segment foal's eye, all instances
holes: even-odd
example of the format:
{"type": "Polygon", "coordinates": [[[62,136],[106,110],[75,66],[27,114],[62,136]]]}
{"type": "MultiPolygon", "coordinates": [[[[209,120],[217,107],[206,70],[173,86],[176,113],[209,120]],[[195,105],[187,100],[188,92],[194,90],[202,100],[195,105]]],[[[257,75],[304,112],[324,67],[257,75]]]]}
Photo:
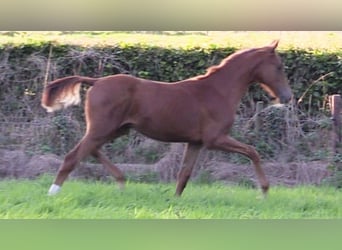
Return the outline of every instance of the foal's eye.
{"type": "Polygon", "coordinates": [[[283,68],[282,65],[278,65],[280,66],[277,66],[277,70],[280,71],[282,71],[283,68]]]}

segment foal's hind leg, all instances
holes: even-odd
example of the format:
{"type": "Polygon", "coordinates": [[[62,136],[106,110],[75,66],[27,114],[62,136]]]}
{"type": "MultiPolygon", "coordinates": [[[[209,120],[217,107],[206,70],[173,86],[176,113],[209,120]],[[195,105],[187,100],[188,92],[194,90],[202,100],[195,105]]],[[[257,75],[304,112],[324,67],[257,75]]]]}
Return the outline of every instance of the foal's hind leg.
{"type": "MultiPolygon", "coordinates": [[[[98,160],[104,167],[108,169],[113,176],[114,176],[118,183],[120,188],[123,189],[125,184],[125,179],[124,175],[120,169],[111,163],[109,159],[98,149],[92,152],[92,156],[98,160]]],[[[123,127],[113,131],[116,131],[109,134],[112,134],[107,138],[109,138],[113,140],[121,136],[126,135],[129,133],[129,128],[127,128],[123,127]]]]}
{"type": "Polygon", "coordinates": [[[186,144],[186,147],[184,153],[182,162],[182,166],[178,174],[178,180],[175,195],[180,197],[191,175],[192,171],[202,147],[202,145],[192,144],[188,143],[190,144],[186,144]]]}
{"type": "Polygon", "coordinates": [[[125,184],[125,179],[124,175],[121,170],[111,163],[109,159],[102,153],[101,154],[100,150],[97,150],[92,153],[92,156],[95,158],[106,167],[115,178],[118,182],[119,185],[121,189],[123,189],[125,184]]]}
{"type": "Polygon", "coordinates": [[[213,142],[209,145],[208,144],[208,148],[213,149],[217,149],[222,150],[228,152],[232,152],[239,153],[246,156],[252,160],[256,173],[258,179],[263,193],[266,196],[269,188],[269,183],[265,175],[260,163],[260,157],[256,150],[255,151],[254,147],[248,145],[240,142],[230,137],[228,137],[224,135],[224,136],[219,137],[213,142]]]}
{"type": "Polygon", "coordinates": [[[119,183],[120,187],[124,186],[125,179],[123,174],[120,169],[110,163],[109,159],[102,154],[99,149],[109,138],[113,139],[128,133],[130,131],[125,128],[118,129],[116,130],[94,129],[95,127],[99,128],[93,124],[93,129],[89,129],[88,132],[75,148],[68,153],[65,158],[64,161],[57,174],[57,176],[49,191],[49,195],[53,195],[58,193],[63,183],[70,173],[77,165],[81,161],[90,154],[96,158],[101,163],[112,173],[119,183]],[[98,132],[101,131],[101,133],[98,132]]]}
{"type": "Polygon", "coordinates": [[[59,192],[60,188],[70,173],[79,163],[82,160],[92,152],[102,145],[99,141],[95,140],[88,135],[86,135],[66,156],[63,163],[58,171],[57,175],[54,182],[50,188],[48,194],[51,195],[57,194],[59,192]]]}

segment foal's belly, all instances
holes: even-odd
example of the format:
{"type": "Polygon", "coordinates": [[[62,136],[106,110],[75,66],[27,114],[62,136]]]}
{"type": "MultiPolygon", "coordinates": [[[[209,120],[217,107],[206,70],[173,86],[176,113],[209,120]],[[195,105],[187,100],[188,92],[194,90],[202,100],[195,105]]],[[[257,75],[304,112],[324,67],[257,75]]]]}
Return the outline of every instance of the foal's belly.
{"type": "Polygon", "coordinates": [[[177,134],[167,133],[163,133],[157,132],[159,133],[154,133],[149,131],[136,129],[137,131],[150,138],[156,140],[166,142],[187,142],[200,143],[201,141],[202,140],[198,137],[190,136],[191,135],[177,134]]]}
{"type": "Polygon", "coordinates": [[[132,124],[132,128],[143,134],[148,137],[157,140],[167,142],[194,142],[199,143],[201,140],[200,131],[198,127],[193,125],[196,123],[191,123],[191,124],[178,121],[174,121],[170,122],[170,118],[168,121],[164,121],[157,119],[152,120],[154,121],[146,121],[134,124],[132,124]]]}

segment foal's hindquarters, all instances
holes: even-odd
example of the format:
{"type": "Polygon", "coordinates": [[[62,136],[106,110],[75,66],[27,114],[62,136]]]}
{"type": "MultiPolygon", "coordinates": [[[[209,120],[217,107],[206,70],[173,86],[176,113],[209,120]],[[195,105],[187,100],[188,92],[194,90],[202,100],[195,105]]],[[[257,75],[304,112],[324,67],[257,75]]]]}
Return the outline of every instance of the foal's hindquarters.
{"type": "Polygon", "coordinates": [[[85,113],[87,126],[85,135],[80,141],[66,156],[60,168],[54,181],[49,190],[48,194],[53,195],[58,193],[62,185],[68,176],[83,159],[90,155],[99,161],[115,178],[118,182],[120,187],[123,188],[125,183],[125,178],[123,172],[118,167],[111,163],[109,159],[100,151],[101,146],[108,141],[129,133],[129,127],[121,125],[122,115],[125,112],[126,106],[121,104],[125,98],[125,91],[121,90],[121,94],[117,95],[116,102],[110,102],[112,90],[110,91],[106,91],[106,86],[100,88],[102,95],[98,99],[98,92],[97,88],[102,84],[93,87],[87,92],[87,96],[85,104],[85,113]]]}

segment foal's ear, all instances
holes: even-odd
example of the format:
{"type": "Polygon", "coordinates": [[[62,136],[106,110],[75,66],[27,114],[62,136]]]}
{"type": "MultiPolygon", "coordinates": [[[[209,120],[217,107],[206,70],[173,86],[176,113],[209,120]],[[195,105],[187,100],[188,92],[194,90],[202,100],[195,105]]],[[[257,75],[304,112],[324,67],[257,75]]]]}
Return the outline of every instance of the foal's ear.
{"type": "Polygon", "coordinates": [[[278,45],[279,41],[280,40],[274,40],[268,47],[270,48],[272,52],[274,52],[278,45]]]}

